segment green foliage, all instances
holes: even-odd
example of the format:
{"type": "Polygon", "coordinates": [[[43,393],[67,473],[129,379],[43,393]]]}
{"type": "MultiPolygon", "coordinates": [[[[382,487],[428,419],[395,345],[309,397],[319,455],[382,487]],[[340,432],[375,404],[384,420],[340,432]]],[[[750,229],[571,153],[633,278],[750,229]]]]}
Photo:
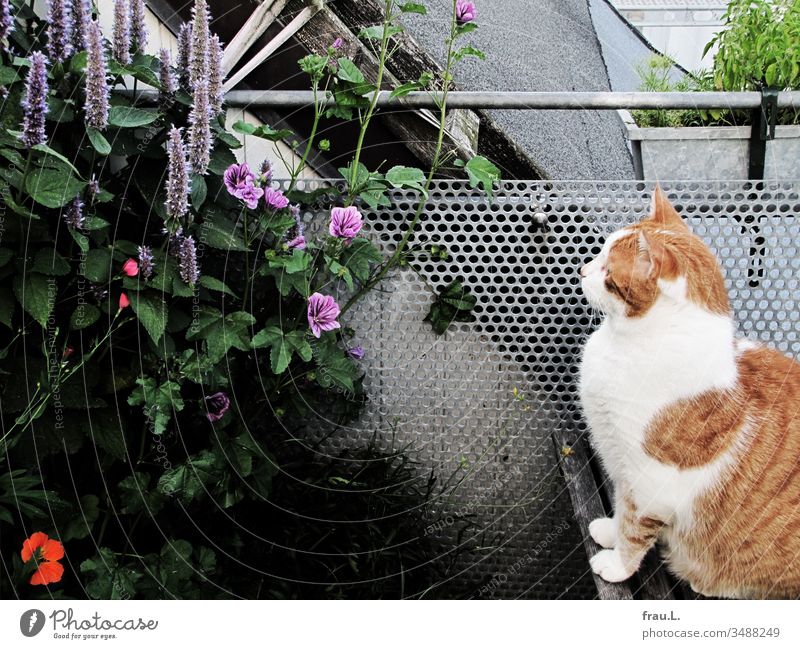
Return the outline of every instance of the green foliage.
{"type": "Polygon", "coordinates": [[[460,282],[454,281],[444,288],[436,297],[425,320],[430,323],[434,331],[441,336],[453,322],[470,322],[474,320],[472,312],[477,303],[476,297],[460,282]]]}

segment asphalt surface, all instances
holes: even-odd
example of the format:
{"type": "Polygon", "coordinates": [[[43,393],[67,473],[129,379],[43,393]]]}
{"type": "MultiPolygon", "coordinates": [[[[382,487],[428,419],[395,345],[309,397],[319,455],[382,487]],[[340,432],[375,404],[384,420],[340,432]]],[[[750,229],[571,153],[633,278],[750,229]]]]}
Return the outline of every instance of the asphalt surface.
{"type": "MultiPolygon", "coordinates": [[[[476,0],[478,29],[462,39],[486,52],[486,61],[466,58],[457,67],[455,77],[462,88],[471,90],[586,91],[610,90],[611,86],[601,47],[590,13],[588,0],[476,0]]],[[[621,120],[614,111],[573,110],[569,111],[497,111],[492,112],[497,121],[552,179],[634,179],[634,171],[621,120]]],[[[411,16],[406,22],[409,32],[439,60],[443,60],[446,53],[444,41],[452,5],[449,0],[427,0],[428,16],[411,16]]],[[[621,40],[617,52],[623,52],[627,42],[621,40]]]]}

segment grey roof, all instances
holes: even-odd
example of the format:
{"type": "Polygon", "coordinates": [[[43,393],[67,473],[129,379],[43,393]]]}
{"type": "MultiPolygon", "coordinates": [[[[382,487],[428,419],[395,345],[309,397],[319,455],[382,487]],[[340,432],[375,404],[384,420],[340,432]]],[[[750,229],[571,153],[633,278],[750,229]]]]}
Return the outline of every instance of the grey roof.
{"type": "MultiPolygon", "coordinates": [[[[479,29],[466,37],[487,54],[486,62],[466,58],[456,70],[456,80],[464,89],[477,90],[603,91],[612,89],[586,0],[476,0],[479,29]]],[[[634,171],[621,120],[615,111],[491,111],[496,120],[552,179],[634,179],[634,171]]],[[[448,0],[432,0],[427,3],[427,17],[413,17],[407,21],[409,31],[437,60],[442,60],[446,53],[444,41],[451,4],[448,0]]]]}
{"type": "MultiPolygon", "coordinates": [[[[612,91],[638,91],[641,81],[636,68],[658,52],[637,29],[624,19],[607,0],[589,0],[590,11],[601,48],[612,91]]],[[[676,81],[687,72],[675,64],[672,69],[672,77],[676,81]]]]}

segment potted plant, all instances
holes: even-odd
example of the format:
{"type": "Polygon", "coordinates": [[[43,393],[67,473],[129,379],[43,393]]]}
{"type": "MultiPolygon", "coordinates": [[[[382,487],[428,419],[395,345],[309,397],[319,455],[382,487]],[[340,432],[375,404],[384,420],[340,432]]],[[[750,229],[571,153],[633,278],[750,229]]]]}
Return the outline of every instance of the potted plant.
{"type": "MultiPolygon", "coordinates": [[[[681,91],[758,91],[764,88],[779,90],[797,90],[800,86],[800,5],[792,0],[732,0],[725,14],[726,28],[714,36],[705,49],[718,45],[713,69],[675,79],[671,60],[662,56],[655,57],[639,70],[642,90],[658,92],[681,91]]],[[[638,177],[643,179],[704,180],[742,179],[748,178],[748,169],[753,112],[748,110],[657,110],[632,111],[633,122],[626,123],[638,177]]],[[[800,178],[800,113],[796,109],[785,108],[778,111],[775,138],[766,142],[764,179],[800,178]]]]}

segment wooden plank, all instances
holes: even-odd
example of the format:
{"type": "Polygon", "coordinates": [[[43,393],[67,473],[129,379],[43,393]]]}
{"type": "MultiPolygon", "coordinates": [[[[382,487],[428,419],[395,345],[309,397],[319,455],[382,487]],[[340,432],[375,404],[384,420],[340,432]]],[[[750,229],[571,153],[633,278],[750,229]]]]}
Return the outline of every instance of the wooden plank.
{"type": "MultiPolygon", "coordinates": [[[[585,440],[576,438],[574,434],[559,428],[553,432],[552,437],[560,466],[568,488],[576,519],[582,535],[587,556],[586,565],[589,570],[589,558],[603,549],[591,538],[588,530],[590,521],[607,515],[602,504],[599,490],[592,473],[585,440]]],[[[600,599],[633,599],[630,582],[616,583],[607,582],[592,572],[600,599]]]]}

